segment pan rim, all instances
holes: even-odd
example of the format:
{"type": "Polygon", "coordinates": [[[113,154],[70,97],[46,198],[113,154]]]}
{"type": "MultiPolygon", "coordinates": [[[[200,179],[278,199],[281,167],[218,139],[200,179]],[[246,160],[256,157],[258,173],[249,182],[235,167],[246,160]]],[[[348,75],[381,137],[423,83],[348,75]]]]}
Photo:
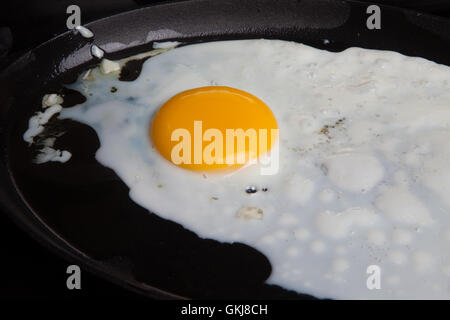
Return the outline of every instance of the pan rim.
{"type": "MultiPolygon", "coordinates": [[[[17,225],[39,243],[56,254],[69,262],[69,258],[74,260],[85,268],[90,272],[102,278],[134,292],[155,298],[180,299],[188,299],[186,297],[168,292],[134,280],[127,280],[120,277],[120,274],[116,273],[112,270],[106,271],[104,265],[86,256],[80,251],[71,245],[55,232],[43,221],[39,219],[42,229],[26,220],[24,214],[13,213],[17,211],[27,212],[27,216],[39,217],[28,204],[17,185],[10,168],[9,163],[8,150],[4,150],[0,164],[0,177],[4,183],[0,187],[0,207],[5,214],[17,225]],[[15,196],[10,197],[6,195],[15,190],[15,196]],[[70,249],[64,248],[67,245],[70,249]],[[142,288],[144,285],[146,289],[142,288]]],[[[182,1],[175,3],[160,3],[128,11],[86,23],[87,27],[99,23],[99,24],[108,22],[113,18],[131,16],[148,10],[152,10],[156,7],[169,7],[176,8],[182,5],[204,4],[213,3],[209,0],[195,0],[191,1],[182,1]]],[[[69,30],[47,41],[32,49],[7,66],[0,75],[0,78],[8,73],[11,67],[19,63],[29,55],[34,50],[47,46],[56,40],[67,36],[73,32],[69,30]]],[[[420,14],[422,15],[448,23],[450,20],[432,15],[428,14],[420,14]]],[[[401,9],[391,6],[379,5],[383,7],[389,7],[395,10],[406,11],[416,14],[416,11],[408,9],[401,9]]],[[[358,1],[351,1],[339,0],[339,2],[348,3],[368,4],[358,1]]],[[[235,0],[226,0],[229,2],[240,2],[235,0]]],[[[3,141],[3,131],[0,133],[3,141]]]]}

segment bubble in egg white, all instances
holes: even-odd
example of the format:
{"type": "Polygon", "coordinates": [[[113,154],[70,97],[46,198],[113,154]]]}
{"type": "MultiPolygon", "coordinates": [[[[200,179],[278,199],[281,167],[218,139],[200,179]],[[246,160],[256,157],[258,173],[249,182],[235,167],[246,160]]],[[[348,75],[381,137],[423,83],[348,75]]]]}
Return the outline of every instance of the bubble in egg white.
{"type": "Polygon", "coordinates": [[[413,254],[413,262],[414,260],[416,270],[421,273],[431,272],[433,269],[435,265],[435,259],[428,252],[422,251],[418,251],[413,254]]]}
{"type": "Polygon", "coordinates": [[[392,240],[395,244],[402,245],[410,245],[413,240],[413,235],[411,231],[404,229],[398,228],[392,231],[392,240]]]}
{"type": "Polygon", "coordinates": [[[294,230],[294,237],[299,240],[305,240],[309,238],[310,236],[310,232],[307,228],[303,227],[301,227],[294,230]]]}
{"type": "Polygon", "coordinates": [[[375,204],[377,208],[386,214],[391,219],[402,224],[407,225],[427,226],[433,223],[431,215],[425,205],[406,189],[402,187],[391,186],[381,189],[383,190],[381,194],[376,200],[375,204]]]}
{"type": "Polygon", "coordinates": [[[295,246],[291,246],[286,249],[286,253],[288,256],[295,257],[299,255],[299,248],[295,246]]]}
{"type": "Polygon", "coordinates": [[[402,265],[406,263],[407,261],[407,256],[404,252],[400,250],[394,249],[395,250],[391,250],[388,255],[388,259],[393,263],[397,265],[402,265]]]}
{"type": "Polygon", "coordinates": [[[380,246],[385,244],[387,240],[387,238],[384,232],[380,230],[373,229],[369,231],[367,236],[369,242],[375,245],[380,246]]]}
{"type": "Polygon", "coordinates": [[[332,201],[336,199],[336,194],[333,190],[329,189],[325,189],[321,191],[319,195],[319,199],[323,202],[327,203],[332,201]]]}
{"type": "Polygon", "coordinates": [[[349,268],[350,265],[347,259],[343,258],[336,258],[332,263],[332,268],[334,272],[341,273],[345,271],[349,268]]]}
{"type": "Polygon", "coordinates": [[[326,249],[326,246],[324,242],[319,240],[315,240],[310,243],[310,250],[315,254],[319,254],[323,253],[326,249]]]}
{"type": "Polygon", "coordinates": [[[384,171],[379,161],[374,157],[369,155],[347,154],[343,154],[341,155],[336,155],[325,161],[328,176],[332,182],[342,189],[354,192],[366,192],[373,188],[383,177],[384,171]]]}

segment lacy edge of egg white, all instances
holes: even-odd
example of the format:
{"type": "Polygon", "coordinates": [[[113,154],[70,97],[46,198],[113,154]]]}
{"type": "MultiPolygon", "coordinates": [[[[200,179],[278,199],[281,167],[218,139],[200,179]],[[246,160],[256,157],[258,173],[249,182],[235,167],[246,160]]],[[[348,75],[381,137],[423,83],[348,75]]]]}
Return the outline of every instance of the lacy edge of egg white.
{"type": "MultiPolygon", "coordinates": [[[[120,68],[127,59],[115,62],[104,59],[98,68],[90,70],[70,86],[88,97],[85,103],[69,108],[60,108],[62,97],[50,94],[43,98],[43,111],[33,116],[24,139],[31,144],[34,137],[44,131],[46,122],[56,113],[59,119],[72,119],[93,127],[101,142],[95,158],[103,165],[113,169],[128,186],[133,201],[164,218],[177,222],[201,237],[226,242],[240,242],[255,248],[268,257],[273,268],[268,283],[323,298],[445,298],[450,298],[450,93],[450,68],[421,58],[408,57],[394,52],[350,48],[342,52],[334,53],[291,42],[275,40],[239,40],[196,44],[175,48],[176,44],[159,44],[156,49],[138,57],[153,57],[144,63],[140,76],[133,82],[117,81],[120,68]],[[257,164],[239,169],[232,174],[202,174],[177,167],[162,158],[152,146],[148,133],[150,120],[159,107],[173,96],[185,90],[212,85],[228,86],[248,92],[265,102],[275,116],[279,129],[279,169],[276,175],[261,175],[257,164]],[[367,288],[368,268],[374,264],[380,269],[380,288],[367,288]],[[245,193],[246,186],[254,186],[256,193],[245,193]]],[[[58,161],[70,163],[70,150],[54,150],[54,138],[45,142],[35,162],[58,161]]]]}

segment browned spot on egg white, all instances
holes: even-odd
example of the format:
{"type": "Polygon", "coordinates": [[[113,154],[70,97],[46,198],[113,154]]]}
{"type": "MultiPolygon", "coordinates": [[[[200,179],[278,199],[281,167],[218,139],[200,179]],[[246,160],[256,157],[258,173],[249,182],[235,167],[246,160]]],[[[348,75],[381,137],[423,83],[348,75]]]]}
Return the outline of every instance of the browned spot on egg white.
{"type": "Polygon", "coordinates": [[[338,120],[332,125],[327,125],[323,126],[323,128],[319,131],[319,135],[320,134],[326,135],[328,139],[330,139],[332,138],[330,134],[329,129],[333,129],[338,127],[342,125],[346,118],[345,117],[338,120]]]}

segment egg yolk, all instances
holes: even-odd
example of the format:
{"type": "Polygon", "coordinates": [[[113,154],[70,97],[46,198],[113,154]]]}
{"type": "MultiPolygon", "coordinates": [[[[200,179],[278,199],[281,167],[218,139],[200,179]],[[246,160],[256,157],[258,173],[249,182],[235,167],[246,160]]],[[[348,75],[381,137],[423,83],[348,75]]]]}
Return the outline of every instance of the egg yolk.
{"type": "Polygon", "coordinates": [[[269,107],[261,100],[247,92],[229,87],[219,86],[210,86],[188,90],[175,95],[164,104],[157,112],[150,127],[150,135],[154,146],[164,158],[181,167],[192,170],[214,170],[228,168],[237,168],[257,159],[269,151],[278,139],[277,122],[269,107]]]}

